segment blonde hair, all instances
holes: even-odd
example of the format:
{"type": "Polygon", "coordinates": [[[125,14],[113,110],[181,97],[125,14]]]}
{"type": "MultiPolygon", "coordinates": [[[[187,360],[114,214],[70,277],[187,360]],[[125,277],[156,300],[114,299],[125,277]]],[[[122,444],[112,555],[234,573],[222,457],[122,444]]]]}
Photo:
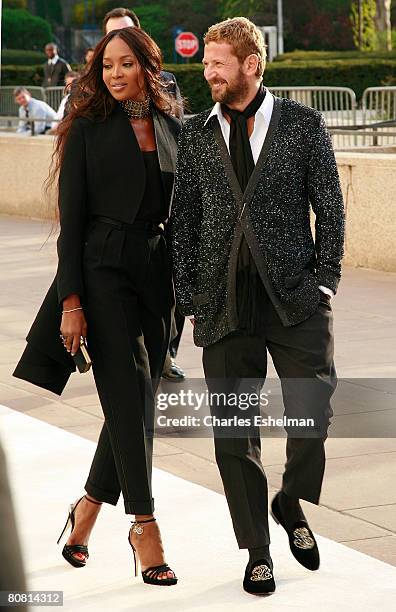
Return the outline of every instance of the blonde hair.
{"type": "Polygon", "coordinates": [[[244,17],[236,17],[227,19],[211,26],[204,37],[204,44],[206,45],[211,42],[221,43],[226,42],[231,45],[236,56],[242,63],[249,55],[254,54],[258,57],[258,64],[255,76],[262,77],[265,69],[266,61],[266,47],[263,35],[256,25],[248,19],[244,17]]]}

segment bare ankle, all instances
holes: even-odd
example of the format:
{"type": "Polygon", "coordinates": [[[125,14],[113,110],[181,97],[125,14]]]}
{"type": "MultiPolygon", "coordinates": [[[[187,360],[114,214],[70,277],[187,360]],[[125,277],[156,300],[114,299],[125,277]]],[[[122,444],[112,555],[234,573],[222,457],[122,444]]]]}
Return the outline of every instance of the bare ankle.
{"type": "Polygon", "coordinates": [[[137,521],[137,522],[153,518],[153,514],[142,514],[140,515],[136,514],[135,517],[135,521],[137,521]]]}
{"type": "Polygon", "coordinates": [[[93,503],[99,505],[97,506],[102,505],[102,502],[98,500],[92,496],[87,494],[86,493],[84,497],[87,498],[85,499],[93,503]]]}

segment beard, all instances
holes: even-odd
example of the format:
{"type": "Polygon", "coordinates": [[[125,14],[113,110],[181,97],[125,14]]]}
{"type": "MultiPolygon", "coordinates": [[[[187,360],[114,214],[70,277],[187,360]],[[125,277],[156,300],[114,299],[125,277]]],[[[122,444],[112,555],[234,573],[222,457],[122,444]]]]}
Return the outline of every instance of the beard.
{"type": "Polygon", "coordinates": [[[223,80],[224,85],[221,90],[217,91],[213,90],[213,82],[209,82],[209,84],[213,101],[228,105],[242,102],[247,96],[249,89],[247,79],[240,69],[237,77],[231,82],[227,83],[223,80]]]}

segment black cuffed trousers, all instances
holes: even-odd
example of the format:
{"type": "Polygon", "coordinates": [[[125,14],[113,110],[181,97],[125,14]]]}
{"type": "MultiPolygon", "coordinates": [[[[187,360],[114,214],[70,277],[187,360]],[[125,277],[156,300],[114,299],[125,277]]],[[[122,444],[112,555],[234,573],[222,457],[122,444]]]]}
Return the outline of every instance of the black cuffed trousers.
{"type": "Polygon", "coordinates": [[[154,509],[151,484],[153,439],[152,435],[154,420],[154,399],[169,342],[170,314],[174,299],[166,242],[160,230],[118,227],[102,221],[94,221],[89,225],[83,259],[85,291],[84,309],[88,327],[88,346],[93,364],[93,373],[105,420],[85,487],[87,493],[100,501],[116,505],[122,491],[126,514],[151,514],[154,509]]]}
{"type": "MultiPolygon", "coordinates": [[[[286,455],[287,459],[283,475],[282,488],[286,494],[318,505],[325,465],[325,455],[324,444],[330,419],[333,413],[329,403],[337,382],[333,358],[332,310],[329,302],[321,301],[315,313],[307,320],[293,327],[283,326],[266,292],[262,299],[264,327],[260,333],[251,333],[241,330],[231,333],[203,350],[203,364],[209,393],[257,391],[257,380],[262,385],[265,381],[267,369],[267,349],[271,355],[276,370],[281,382],[285,417],[314,418],[320,425],[320,433],[314,432],[306,437],[299,437],[295,429],[287,431],[286,455]],[[252,380],[254,388],[249,385],[252,380]]],[[[226,434],[223,429],[214,428],[215,453],[239,548],[254,548],[269,544],[270,540],[268,521],[268,498],[267,479],[260,459],[261,451],[260,433],[258,428],[249,428],[243,436],[238,430],[238,437],[226,434]]],[[[230,409],[225,405],[211,405],[212,415],[235,414],[235,408],[230,409]]],[[[249,410],[259,414],[259,407],[249,410]]]]}

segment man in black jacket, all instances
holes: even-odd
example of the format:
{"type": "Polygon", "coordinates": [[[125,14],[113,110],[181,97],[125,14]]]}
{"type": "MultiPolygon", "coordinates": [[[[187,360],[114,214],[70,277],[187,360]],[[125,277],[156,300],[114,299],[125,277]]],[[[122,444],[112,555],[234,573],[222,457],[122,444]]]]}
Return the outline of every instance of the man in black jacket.
{"type": "Polygon", "coordinates": [[[334,154],[322,115],[318,111],[287,99],[275,98],[262,84],[266,55],[262,33],[246,18],[234,18],[211,27],[205,38],[204,75],[210,87],[215,107],[188,120],[181,131],[171,223],[174,276],[177,301],[182,314],[193,318],[195,344],[203,347],[203,364],[209,392],[216,401],[211,402],[212,415],[225,417],[246,416],[235,408],[231,398],[248,391],[251,427],[237,430],[214,426],[216,460],[220,471],[239,547],[250,550],[243,586],[247,592],[261,594],[275,591],[272,560],[269,551],[268,504],[267,481],[260,458],[260,432],[255,418],[260,416],[257,398],[266,377],[268,350],[281,380],[285,417],[307,425],[299,428],[293,420],[284,422],[288,437],[282,487],[271,503],[271,513],[287,532],[292,555],[310,571],[319,568],[319,550],[298,500],[302,499],[318,505],[325,463],[324,443],[331,415],[330,398],[337,384],[333,358],[332,310],[330,303],[340,278],[344,225],[343,203],[334,154]],[[310,207],[316,216],[314,241],[310,226],[310,207]]]}
{"type": "Polygon", "coordinates": [[[63,59],[59,57],[58,53],[57,44],[50,42],[45,47],[45,53],[48,59],[47,60],[43,67],[44,71],[44,76],[42,86],[45,87],[50,87],[63,86],[64,84],[65,75],[72,70],[69,64],[63,59]]]}

